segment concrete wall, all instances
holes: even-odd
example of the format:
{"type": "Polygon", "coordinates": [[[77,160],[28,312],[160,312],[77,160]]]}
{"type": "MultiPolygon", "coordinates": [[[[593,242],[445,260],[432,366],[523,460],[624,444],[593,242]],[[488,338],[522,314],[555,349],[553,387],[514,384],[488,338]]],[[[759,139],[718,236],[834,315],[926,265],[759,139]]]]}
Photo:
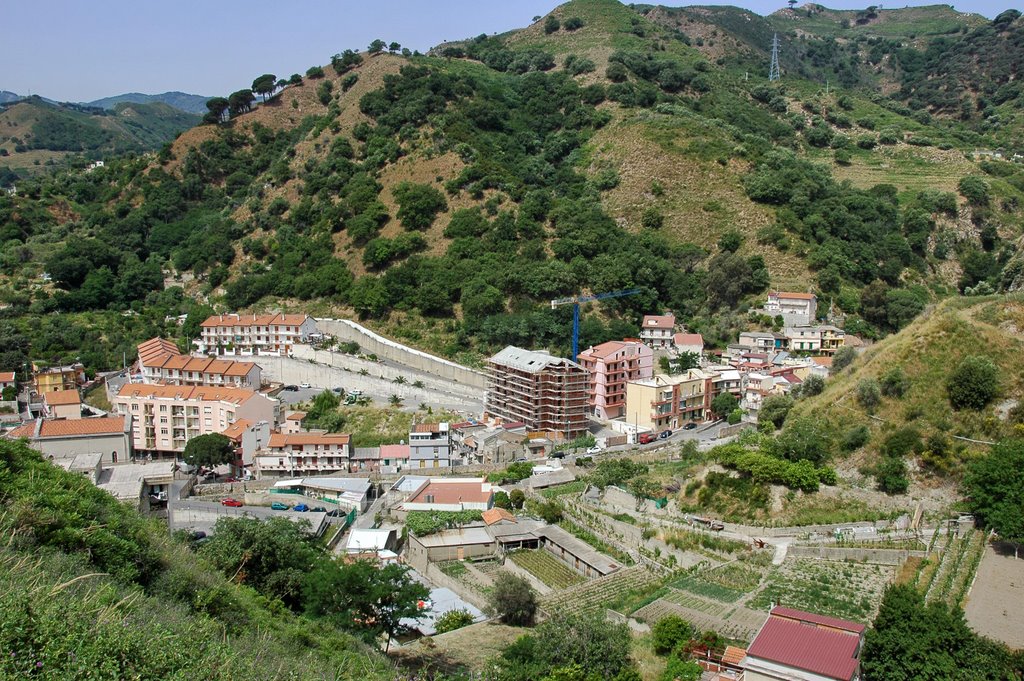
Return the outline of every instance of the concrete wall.
{"type": "Polygon", "coordinates": [[[486,378],[484,373],[469,368],[406,346],[381,336],[350,320],[316,319],[318,328],[323,332],[334,336],[341,340],[356,342],[364,352],[373,354],[455,382],[482,389],[486,387],[486,378]]]}
{"type": "Polygon", "coordinates": [[[823,560],[864,562],[885,565],[901,565],[910,557],[925,557],[928,552],[897,549],[883,549],[820,547],[790,546],[787,551],[787,556],[823,559],[823,560]]]}

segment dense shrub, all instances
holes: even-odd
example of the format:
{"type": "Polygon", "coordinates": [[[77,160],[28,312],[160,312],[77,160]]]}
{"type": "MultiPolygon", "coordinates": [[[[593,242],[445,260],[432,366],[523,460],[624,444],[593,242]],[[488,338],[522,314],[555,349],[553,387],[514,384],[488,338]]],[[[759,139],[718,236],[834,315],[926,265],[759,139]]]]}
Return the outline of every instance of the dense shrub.
{"type": "Polygon", "coordinates": [[[956,409],[967,409],[980,410],[992,401],[999,392],[999,371],[993,362],[985,356],[968,356],[959,362],[946,380],[946,388],[950,403],[956,409]]]}

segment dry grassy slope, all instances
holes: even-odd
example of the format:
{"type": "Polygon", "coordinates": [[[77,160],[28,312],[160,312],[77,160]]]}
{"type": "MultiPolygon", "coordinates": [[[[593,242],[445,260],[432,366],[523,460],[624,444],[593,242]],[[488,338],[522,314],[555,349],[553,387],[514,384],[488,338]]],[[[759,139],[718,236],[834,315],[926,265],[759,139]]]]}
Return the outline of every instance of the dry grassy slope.
{"type": "MultiPolygon", "coordinates": [[[[797,402],[792,415],[809,414],[829,417],[843,429],[858,423],[868,423],[876,433],[893,427],[912,424],[926,434],[942,429],[952,434],[991,441],[1007,435],[1013,430],[997,413],[998,403],[980,412],[952,411],[945,390],[946,377],[959,361],[967,355],[978,354],[989,357],[1000,368],[1002,400],[1020,400],[1024,394],[1024,363],[1019,362],[1024,346],[1024,295],[947,299],[921,316],[900,332],[872,346],[848,369],[828,381],[826,390],[820,395],[797,402]],[[855,401],[857,383],[866,378],[878,379],[895,366],[900,366],[911,380],[910,391],[901,399],[884,398],[875,415],[889,423],[883,424],[869,418],[855,401]]],[[[875,436],[871,446],[876,448],[881,438],[875,436]]]]}
{"type": "Polygon", "coordinates": [[[749,201],[739,180],[748,167],[735,160],[725,167],[713,161],[700,162],[685,152],[692,138],[687,130],[680,129],[666,137],[663,129],[654,132],[652,128],[670,117],[645,113],[638,114],[611,105],[616,114],[615,120],[597,133],[588,145],[591,155],[591,170],[611,166],[619,172],[620,184],[604,194],[604,207],[625,229],[639,231],[642,214],[647,207],[655,207],[665,218],[663,231],[679,241],[695,243],[713,251],[719,238],[724,232],[735,229],[746,237],[740,253],[747,255],[759,254],[764,257],[775,285],[803,290],[813,280],[806,263],[795,255],[757,244],[756,231],[774,222],[774,209],[749,201]],[[651,191],[654,181],[662,186],[664,193],[658,197],[651,191]]]}

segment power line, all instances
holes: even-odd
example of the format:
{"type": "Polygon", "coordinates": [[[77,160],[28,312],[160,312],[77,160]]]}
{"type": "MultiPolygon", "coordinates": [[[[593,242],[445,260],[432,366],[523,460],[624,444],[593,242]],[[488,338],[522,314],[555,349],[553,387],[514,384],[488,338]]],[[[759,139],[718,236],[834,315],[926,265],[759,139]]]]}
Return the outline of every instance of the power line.
{"type": "Polygon", "coordinates": [[[768,70],[768,82],[776,81],[780,79],[781,77],[778,70],[778,34],[776,33],[771,40],[771,66],[768,70]]]}

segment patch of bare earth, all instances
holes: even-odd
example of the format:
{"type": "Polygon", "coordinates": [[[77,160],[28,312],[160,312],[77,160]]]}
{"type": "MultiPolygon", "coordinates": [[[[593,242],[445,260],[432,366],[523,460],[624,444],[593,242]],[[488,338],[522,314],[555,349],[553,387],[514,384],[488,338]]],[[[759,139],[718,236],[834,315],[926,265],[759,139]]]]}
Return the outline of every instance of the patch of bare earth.
{"type": "Polygon", "coordinates": [[[1024,648],[1024,596],[1024,551],[1017,557],[1010,546],[986,546],[985,553],[967,597],[965,612],[967,621],[976,632],[1000,641],[1015,649],[1024,648]]]}
{"type": "Polygon", "coordinates": [[[414,668],[419,672],[438,671],[446,673],[456,673],[462,671],[481,671],[489,659],[496,656],[507,646],[529,630],[491,622],[482,622],[444,634],[422,639],[391,650],[391,657],[407,668],[414,668]]]}

